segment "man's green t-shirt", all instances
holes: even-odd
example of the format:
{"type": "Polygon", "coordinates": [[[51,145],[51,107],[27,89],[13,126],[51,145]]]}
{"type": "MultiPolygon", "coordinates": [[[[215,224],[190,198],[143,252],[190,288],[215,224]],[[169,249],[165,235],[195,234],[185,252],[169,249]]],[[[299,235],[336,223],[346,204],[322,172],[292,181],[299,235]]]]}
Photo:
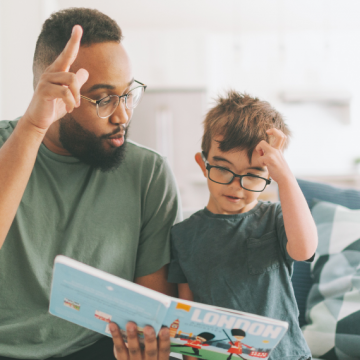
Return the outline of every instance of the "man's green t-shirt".
{"type": "MultiPolygon", "coordinates": [[[[79,350],[97,341],[101,335],[48,314],[50,290],[53,262],[56,255],[62,254],[128,280],[154,273],[170,261],[169,238],[170,229],[178,214],[178,196],[174,178],[164,158],[155,152],[128,141],[125,158],[117,170],[105,172],[92,168],[73,157],[54,154],[42,144],[39,150],[35,165],[13,223],[3,246],[0,250],[0,355],[14,358],[43,359],[54,356],[64,356],[79,350]]],[[[0,121],[0,147],[7,140],[16,125],[17,121],[0,121]]]]}

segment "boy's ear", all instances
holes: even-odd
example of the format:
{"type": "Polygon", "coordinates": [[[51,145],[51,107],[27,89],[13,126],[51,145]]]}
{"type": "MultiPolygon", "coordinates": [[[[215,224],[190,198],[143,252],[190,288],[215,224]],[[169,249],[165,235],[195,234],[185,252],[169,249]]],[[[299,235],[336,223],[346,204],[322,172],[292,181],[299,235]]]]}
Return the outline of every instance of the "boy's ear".
{"type": "Polygon", "coordinates": [[[200,152],[199,152],[195,154],[195,159],[202,171],[204,176],[207,177],[205,164],[203,160],[200,152]]]}

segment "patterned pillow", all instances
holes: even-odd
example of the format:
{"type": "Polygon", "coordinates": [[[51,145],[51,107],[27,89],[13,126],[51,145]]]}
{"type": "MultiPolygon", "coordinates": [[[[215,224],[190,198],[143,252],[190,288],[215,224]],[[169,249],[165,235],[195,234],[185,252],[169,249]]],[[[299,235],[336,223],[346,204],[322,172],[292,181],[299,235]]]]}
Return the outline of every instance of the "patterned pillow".
{"type": "Polygon", "coordinates": [[[316,254],[315,260],[311,266],[311,270],[314,282],[308,297],[306,314],[308,325],[302,328],[304,335],[313,355],[322,359],[335,360],[339,359],[344,360],[360,359],[360,210],[351,210],[342,206],[326,202],[318,202],[311,210],[317,226],[319,237],[319,244],[316,254]]]}
{"type": "Polygon", "coordinates": [[[351,209],[360,209],[360,192],[359,190],[343,188],[336,187],[328,184],[321,183],[309,181],[301,179],[296,179],[301,189],[310,208],[312,208],[314,204],[314,199],[325,201],[340,205],[345,206],[351,209]]]}

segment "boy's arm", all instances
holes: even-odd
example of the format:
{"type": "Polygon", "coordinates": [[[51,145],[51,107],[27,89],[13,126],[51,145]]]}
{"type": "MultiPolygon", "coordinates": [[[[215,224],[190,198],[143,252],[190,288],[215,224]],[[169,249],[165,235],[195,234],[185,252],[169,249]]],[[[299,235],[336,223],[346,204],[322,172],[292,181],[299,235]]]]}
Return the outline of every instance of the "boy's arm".
{"type": "Polygon", "coordinates": [[[288,240],[287,247],[288,254],[295,260],[299,261],[303,261],[312,257],[316,250],[318,241],[317,230],[307,203],[298,184],[283,156],[282,149],[287,137],[279,130],[274,128],[267,131],[267,134],[273,137],[273,141],[269,145],[266,141],[262,141],[257,145],[256,150],[262,164],[268,168],[271,178],[278,183],[279,193],[283,216],[286,235],[288,240]]]}
{"type": "MultiPolygon", "coordinates": [[[[178,290],[179,298],[191,301],[193,301],[193,294],[189,287],[188,283],[179,283],[178,286],[178,290]]],[[[183,359],[186,360],[197,360],[197,358],[195,357],[190,356],[186,355],[183,355],[183,359]]]]}
{"type": "Polygon", "coordinates": [[[313,256],[316,250],[318,242],[317,230],[309,208],[294,176],[278,184],[279,188],[279,193],[282,210],[286,235],[288,240],[287,247],[288,254],[295,260],[302,261],[309,259],[313,256]]]}

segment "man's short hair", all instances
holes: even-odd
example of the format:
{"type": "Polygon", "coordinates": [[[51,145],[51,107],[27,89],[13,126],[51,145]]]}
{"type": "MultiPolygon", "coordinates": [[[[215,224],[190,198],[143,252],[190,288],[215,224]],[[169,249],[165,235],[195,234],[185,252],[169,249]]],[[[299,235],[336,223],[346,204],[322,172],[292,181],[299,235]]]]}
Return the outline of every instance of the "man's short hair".
{"type": "Polygon", "coordinates": [[[281,130],[287,137],[285,148],[288,143],[288,139],[291,134],[280,113],[275,110],[268,102],[260,100],[245,93],[242,94],[232,90],[228,92],[226,97],[219,96],[214,107],[207,113],[204,122],[204,134],[202,140],[202,150],[207,158],[211,145],[212,138],[220,135],[222,139],[219,143],[219,148],[223,153],[234,149],[241,150],[246,150],[250,164],[251,162],[252,154],[259,142],[262,140],[268,141],[269,137],[266,133],[267,129],[274,128],[281,130]]]}
{"type": "Polygon", "coordinates": [[[111,42],[116,42],[120,43],[122,39],[122,33],[120,28],[114,20],[97,10],[85,8],[68,8],[52,14],[44,23],[36,44],[33,64],[34,74],[36,67],[43,69],[52,64],[63,50],[71,36],[72,28],[76,25],[80,25],[83,29],[83,35],[81,41],[81,46],[89,46],[96,43],[111,42]]]}

